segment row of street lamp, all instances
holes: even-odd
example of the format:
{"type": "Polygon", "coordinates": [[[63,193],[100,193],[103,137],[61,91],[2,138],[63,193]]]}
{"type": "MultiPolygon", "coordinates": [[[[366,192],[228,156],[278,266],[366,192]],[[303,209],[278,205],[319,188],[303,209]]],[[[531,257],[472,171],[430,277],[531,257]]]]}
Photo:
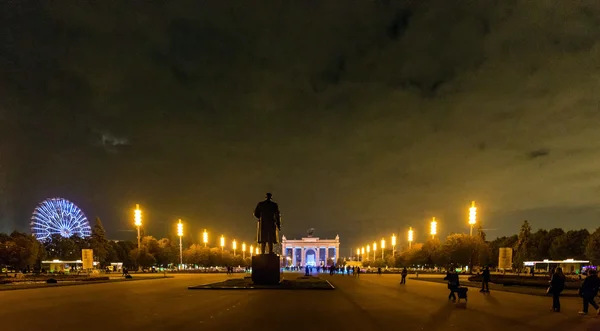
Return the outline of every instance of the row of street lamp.
{"type": "MultiPolygon", "coordinates": [[[[373,242],[373,244],[364,246],[356,249],[356,255],[361,258],[364,258],[366,252],[366,259],[369,260],[371,249],[373,252],[373,259],[376,259],[377,242],[373,242]]],[[[473,228],[476,223],[477,213],[477,209],[473,200],[471,206],[469,209],[469,215],[470,235],[473,236],[473,228]]],[[[433,240],[437,234],[437,222],[435,216],[430,223],[430,234],[433,240]]],[[[407,233],[407,238],[410,249],[412,247],[412,243],[414,239],[414,232],[411,226],[407,233]]],[[[382,238],[380,243],[381,253],[381,258],[384,259],[385,243],[386,243],[385,238],[382,238]]],[[[395,256],[396,235],[392,234],[391,240],[392,246],[392,255],[395,256]]]]}
{"type": "MultiPolygon", "coordinates": [[[[141,237],[142,215],[142,211],[137,203],[134,212],[134,223],[137,228],[138,253],[139,255],[141,244],[141,237]]],[[[183,265],[183,251],[182,238],[184,234],[182,221],[179,218],[177,225],[177,234],[179,238],[180,258],[180,265],[183,265]]],[[[254,254],[259,254],[259,246],[255,247],[250,244],[249,251],[251,257],[254,254]]],[[[202,235],[203,242],[205,247],[207,247],[208,241],[208,233],[205,228],[202,235]]],[[[225,242],[225,238],[222,234],[220,238],[220,243],[221,251],[224,252],[225,242]]],[[[246,243],[242,242],[241,248],[244,260],[247,249],[246,243]]],[[[234,239],[232,242],[232,248],[235,256],[236,256],[237,246],[237,241],[234,239]]]]}

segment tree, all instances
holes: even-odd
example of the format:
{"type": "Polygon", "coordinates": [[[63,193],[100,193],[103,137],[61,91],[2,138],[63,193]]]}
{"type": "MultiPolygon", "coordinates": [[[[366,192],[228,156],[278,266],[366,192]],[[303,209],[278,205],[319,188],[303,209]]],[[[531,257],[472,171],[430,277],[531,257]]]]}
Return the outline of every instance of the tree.
{"type": "Polygon", "coordinates": [[[446,241],[443,246],[443,250],[446,256],[446,262],[451,264],[466,265],[472,264],[477,258],[477,242],[474,237],[466,234],[452,234],[447,237],[446,241]]]}
{"type": "MultiPolygon", "coordinates": [[[[173,245],[171,240],[167,238],[163,238],[158,241],[159,251],[155,255],[158,265],[165,267],[171,264],[177,264],[179,261],[179,249],[173,245]]],[[[208,257],[208,254],[205,255],[208,257]]]]}
{"type": "Polygon", "coordinates": [[[96,217],[94,226],[92,229],[90,241],[90,247],[93,251],[94,259],[99,262],[101,267],[106,266],[108,253],[110,246],[106,237],[106,233],[101,221],[99,217],[96,217]]]}
{"type": "Polygon", "coordinates": [[[143,246],[139,252],[139,254],[137,248],[131,251],[130,254],[131,258],[135,261],[136,261],[136,265],[145,269],[153,266],[156,264],[156,260],[153,254],[150,253],[147,247],[143,246]]]}
{"type": "Polygon", "coordinates": [[[531,252],[530,248],[531,242],[531,228],[528,221],[525,220],[520,230],[517,243],[515,247],[515,257],[513,263],[516,270],[522,270],[524,262],[531,258],[531,252]]]}
{"type": "Polygon", "coordinates": [[[479,238],[484,242],[486,241],[486,234],[483,229],[481,223],[478,224],[477,233],[479,238]]]}
{"type": "Polygon", "coordinates": [[[585,257],[586,246],[590,235],[588,229],[583,229],[581,230],[572,230],[565,233],[554,239],[550,248],[550,257],[554,260],[564,260],[569,258],[578,259],[584,259],[585,257]]]}
{"type": "Polygon", "coordinates": [[[597,228],[590,236],[588,242],[586,246],[586,251],[585,249],[586,256],[590,261],[593,264],[597,266],[600,265],[600,228],[597,228]]]}
{"type": "MultiPolygon", "coordinates": [[[[65,261],[72,261],[81,259],[81,249],[72,238],[65,238],[58,234],[55,234],[50,237],[50,239],[44,242],[44,245],[49,258],[52,259],[57,259],[65,261]]],[[[79,241],[80,237],[75,237],[76,240],[79,241]]]]}
{"type": "Polygon", "coordinates": [[[9,266],[10,264],[17,269],[32,269],[39,265],[42,256],[41,251],[41,245],[34,236],[16,231],[12,233],[11,232],[9,244],[5,244],[7,249],[9,266]]]}

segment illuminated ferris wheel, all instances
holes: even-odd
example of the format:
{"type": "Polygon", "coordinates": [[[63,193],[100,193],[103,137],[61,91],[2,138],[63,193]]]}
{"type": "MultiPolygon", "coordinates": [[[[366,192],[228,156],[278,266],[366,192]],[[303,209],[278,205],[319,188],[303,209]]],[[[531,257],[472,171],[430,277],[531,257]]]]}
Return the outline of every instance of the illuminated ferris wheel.
{"type": "Polygon", "coordinates": [[[58,234],[66,238],[76,235],[83,238],[91,235],[91,228],[87,219],[83,212],[74,204],[66,199],[58,198],[51,198],[43,201],[36,207],[33,213],[30,224],[32,233],[37,239],[41,241],[49,239],[53,234],[58,234]]]}

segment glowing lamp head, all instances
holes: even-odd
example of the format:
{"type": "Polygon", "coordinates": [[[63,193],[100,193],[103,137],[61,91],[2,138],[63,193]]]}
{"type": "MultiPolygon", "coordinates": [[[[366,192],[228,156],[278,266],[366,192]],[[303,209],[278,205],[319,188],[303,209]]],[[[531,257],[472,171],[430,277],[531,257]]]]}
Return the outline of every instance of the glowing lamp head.
{"type": "Polygon", "coordinates": [[[183,224],[182,224],[180,219],[179,218],[179,223],[177,225],[177,235],[180,237],[184,236],[183,235],[183,224]]]}
{"type": "Polygon", "coordinates": [[[385,239],[382,239],[381,242],[381,249],[385,249],[385,239]]]}
{"type": "Polygon", "coordinates": [[[392,246],[396,246],[396,237],[394,233],[391,238],[391,242],[392,246]]]}
{"type": "Polygon", "coordinates": [[[411,242],[413,241],[414,237],[414,233],[412,229],[412,228],[413,227],[409,228],[408,235],[408,241],[411,242]]]}
{"type": "Polygon", "coordinates": [[[220,239],[220,246],[223,247],[225,246],[225,239],[223,235],[222,235],[220,239]]]}
{"type": "Polygon", "coordinates": [[[206,228],[203,233],[203,243],[207,244],[208,242],[208,234],[206,230],[206,228]]]}
{"type": "Polygon", "coordinates": [[[378,243],[374,242],[372,248],[373,246],[373,251],[376,251],[377,249],[377,244],[378,243]]]}
{"type": "Polygon", "coordinates": [[[357,248],[356,250],[356,254],[359,255],[360,255],[360,248],[357,248]]]}
{"type": "Polygon", "coordinates": [[[254,248],[252,244],[249,249],[250,254],[253,254],[254,252],[254,248]]]}
{"type": "Polygon", "coordinates": [[[242,251],[245,252],[246,250],[246,244],[244,243],[242,243],[242,251]]]}
{"type": "Polygon", "coordinates": [[[232,247],[235,251],[237,248],[237,244],[235,238],[232,243],[232,247]]]}
{"type": "Polygon", "coordinates": [[[362,247],[361,250],[361,254],[363,254],[364,256],[365,252],[365,247],[362,247]]]}
{"type": "Polygon", "coordinates": [[[476,202],[472,201],[472,205],[470,209],[469,210],[469,224],[472,225],[476,224],[477,212],[477,208],[475,207],[475,203],[476,202]]]}
{"type": "Polygon", "coordinates": [[[136,208],[134,212],[134,217],[135,225],[137,226],[141,226],[142,224],[142,212],[139,208],[139,204],[136,204],[136,208]]]}
{"type": "Polygon", "coordinates": [[[256,247],[255,252],[255,254],[258,254],[256,255],[260,254],[259,249],[259,247],[256,247]]]}
{"type": "Polygon", "coordinates": [[[370,245],[367,245],[366,248],[366,252],[369,253],[370,253],[370,245]]]}
{"type": "Polygon", "coordinates": [[[437,223],[435,219],[435,217],[434,217],[431,223],[431,229],[430,234],[432,235],[436,235],[437,233],[437,223]]]}

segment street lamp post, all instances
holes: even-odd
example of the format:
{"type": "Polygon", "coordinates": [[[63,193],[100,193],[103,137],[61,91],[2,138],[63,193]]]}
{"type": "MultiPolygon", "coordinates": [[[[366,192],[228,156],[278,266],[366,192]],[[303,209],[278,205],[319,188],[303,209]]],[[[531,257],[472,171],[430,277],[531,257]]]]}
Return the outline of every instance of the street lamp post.
{"type": "Polygon", "coordinates": [[[140,230],[142,223],[142,212],[139,208],[139,204],[136,204],[136,208],[134,212],[134,219],[135,225],[137,228],[137,233],[138,249],[138,253],[139,253],[141,246],[141,241],[140,230]]]}
{"type": "Polygon", "coordinates": [[[367,261],[369,260],[370,250],[370,245],[367,245],[366,247],[367,257],[367,261]]]}
{"type": "Polygon", "coordinates": [[[391,243],[392,247],[393,257],[395,256],[395,251],[396,241],[396,237],[394,233],[391,238],[391,243]]]}
{"type": "Polygon", "coordinates": [[[180,251],[180,269],[181,269],[183,265],[182,260],[182,243],[183,229],[183,225],[181,221],[181,219],[179,219],[179,221],[177,225],[177,234],[179,237],[179,241],[180,241],[179,245],[180,251]]]}
{"type": "Polygon", "coordinates": [[[249,250],[250,254],[250,257],[252,257],[254,253],[254,249],[253,245],[251,245],[249,250]]]}
{"type": "Polygon", "coordinates": [[[356,251],[356,260],[359,261],[360,259],[360,248],[357,248],[356,251]]]}
{"type": "Polygon", "coordinates": [[[138,261],[136,261],[138,265],[138,271],[140,271],[141,267],[139,263],[139,258],[141,254],[141,233],[140,229],[142,224],[142,212],[139,207],[139,204],[136,204],[136,208],[134,212],[134,223],[137,228],[137,257],[138,261]]]}
{"type": "Polygon", "coordinates": [[[208,234],[205,228],[203,234],[203,239],[204,247],[207,247],[208,239],[208,234]]]}
{"type": "Polygon", "coordinates": [[[375,241],[373,244],[373,251],[374,255],[373,258],[374,262],[376,260],[376,256],[377,244],[375,241]]]}
{"type": "Polygon", "coordinates": [[[234,256],[236,256],[236,252],[237,246],[236,240],[234,238],[232,245],[232,246],[234,252],[234,256]]]}
{"type": "Polygon", "coordinates": [[[437,234],[437,223],[435,219],[435,217],[432,218],[430,229],[430,233],[432,237],[432,239],[434,239],[436,234],[437,234]]]}
{"type": "Polygon", "coordinates": [[[384,259],[385,243],[385,239],[382,238],[381,243],[382,259],[382,260],[384,259]]]}
{"type": "Polygon", "coordinates": [[[223,254],[225,243],[225,239],[223,235],[222,235],[220,239],[220,244],[222,251],[223,254]]]}
{"type": "Polygon", "coordinates": [[[408,233],[409,248],[413,247],[412,246],[412,242],[414,238],[414,233],[412,229],[412,227],[410,227],[408,233]]]}
{"type": "Polygon", "coordinates": [[[242,243],[243,259],[245,260],[246,244],[244,243],[242,243]]]}
{"type": "Polygon", "coordinates": [[[469,210],[469,215],[470,233],[471,237],[473,234],[473,230],[474,226],[476,223],[477,213],[477,209],[475,206],[475,201],[472,201],[472,204],[469,210]]]}

